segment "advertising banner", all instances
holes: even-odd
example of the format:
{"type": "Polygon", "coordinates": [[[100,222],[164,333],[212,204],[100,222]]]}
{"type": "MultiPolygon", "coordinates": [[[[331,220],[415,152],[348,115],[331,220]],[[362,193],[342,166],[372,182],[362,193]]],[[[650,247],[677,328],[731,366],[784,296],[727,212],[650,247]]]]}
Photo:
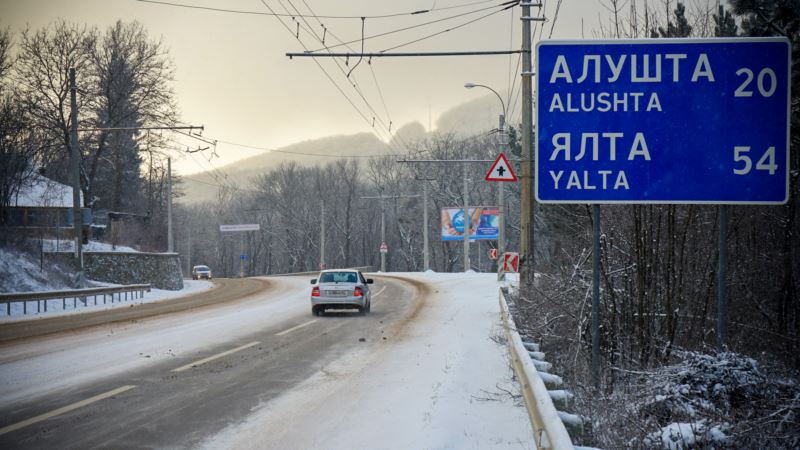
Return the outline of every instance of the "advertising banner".
{"type": "MultiPolygon", "coordinates": [[[[470,226],[469,235],[470,241],[479,240],[497,240],[499,231],[499,211],[497,207],[487,206],[469,207],[470,219],[470,226]]],[[[463,208],[455,207],[449,207],[441,209],[441,237],[443,241],[463,241],[464,231],[464,212],[463,208]]]]}

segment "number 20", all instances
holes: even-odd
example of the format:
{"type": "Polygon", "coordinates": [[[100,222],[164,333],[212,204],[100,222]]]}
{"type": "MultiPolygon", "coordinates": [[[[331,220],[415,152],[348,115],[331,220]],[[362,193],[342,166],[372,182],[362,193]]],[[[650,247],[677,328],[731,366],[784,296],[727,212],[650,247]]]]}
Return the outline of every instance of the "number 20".
{"type": "MultiPolygon", "coordinates": [[[[775,72],[769,68],[764,68],[759,72],[757,82],[757,87],[760,94],[764,97],[769,97],[773,95],[777,88],[777,81],[775,72]],[[766,88],[765,77],[769,77],[769,88],[766,88]]],[[[735,90],[735,97],[753,97],[753,90],[746,90],[749,85],[752,81],[754,77],[753,71],[747,68],[742,68],[736,71],[736,75],[740,75],[744,74],[746,78],[739,87],[735,90]]]]}

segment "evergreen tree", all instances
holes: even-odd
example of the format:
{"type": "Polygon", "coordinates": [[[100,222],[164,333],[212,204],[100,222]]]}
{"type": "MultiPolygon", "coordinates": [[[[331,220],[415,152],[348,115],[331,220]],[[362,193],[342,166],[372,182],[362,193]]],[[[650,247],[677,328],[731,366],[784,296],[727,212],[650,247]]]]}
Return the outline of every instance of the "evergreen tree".
{"type": "Polygon", "coordinates": [[[689,37],[692,32],[692,28],[686,17],[686,9],[683,3],[678,2],[674,11],[675,19],[674,23],[669,21],[665,30],[663,27],[658,27],[658,33],[652,32],[651,37],[674,38],[689,37]]]}

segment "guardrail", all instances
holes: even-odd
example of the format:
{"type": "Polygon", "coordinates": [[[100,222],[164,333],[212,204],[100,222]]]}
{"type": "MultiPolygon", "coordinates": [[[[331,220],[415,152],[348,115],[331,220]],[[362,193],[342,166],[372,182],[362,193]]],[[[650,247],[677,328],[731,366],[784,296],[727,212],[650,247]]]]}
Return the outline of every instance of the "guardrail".
{"type": "Polygon", "coordinates": [[[110,298],[110,303],[114,303],[116,293],[118,302],[142,298],[145,292],[150,292],[151,284],[137,284],[121,286],[67,290],[34,292],[0,293],[0,304],[6,304],[6,312],[8,316],[12,316],[12,303],[23,303],[23,315],[28,314],[28,303],[36,302],[36,312],[48,312],[48,302],[62,300],[62,311],[67,309],[67,299],[72,299],[73,308],[77,308],[79,300],[85,306],[89,306],[89,298],[93,297],[95,305],[99,304],[97,298],[102,296],[102,303],[106,304],[110,298]]]}
{"type": "Polygon", "coordinates": [[[515,372],[520,382],[522,391],[529,417],[534,433],[534,439],[538,449],[571,450],[575,448],[568,432],[545,384],[518,332],[509,311],[503,291],[499,291],[499,300],[503,326],[505,330],[515,372]]]}

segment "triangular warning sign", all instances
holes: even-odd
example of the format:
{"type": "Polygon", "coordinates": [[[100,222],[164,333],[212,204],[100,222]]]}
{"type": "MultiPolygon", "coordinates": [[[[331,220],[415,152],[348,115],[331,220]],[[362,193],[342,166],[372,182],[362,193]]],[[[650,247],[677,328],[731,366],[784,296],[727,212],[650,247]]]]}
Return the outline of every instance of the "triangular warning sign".
{"type": "Polygon", "coordinates": [[[517,177],[503,153],[500,154],[485,177],[485,181],[495,181],[514,182],[518,181],[517,177]]]}

